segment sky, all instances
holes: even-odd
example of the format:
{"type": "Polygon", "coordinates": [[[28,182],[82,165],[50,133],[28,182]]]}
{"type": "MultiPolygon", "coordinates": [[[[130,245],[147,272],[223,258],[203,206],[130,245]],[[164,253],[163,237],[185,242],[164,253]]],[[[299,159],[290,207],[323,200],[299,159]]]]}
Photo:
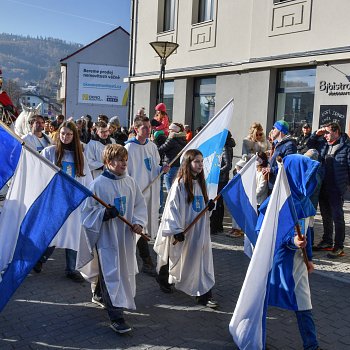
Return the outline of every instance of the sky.
{"type": "Polygon", "coordinates": [[[9,33],[35,37],[39,36],[56,38],[71,42],[85,45],[95,40],[119,26],[130,32],[130,0],[0,0],[1,15],[0,24],[0,33],[9,33]]]}

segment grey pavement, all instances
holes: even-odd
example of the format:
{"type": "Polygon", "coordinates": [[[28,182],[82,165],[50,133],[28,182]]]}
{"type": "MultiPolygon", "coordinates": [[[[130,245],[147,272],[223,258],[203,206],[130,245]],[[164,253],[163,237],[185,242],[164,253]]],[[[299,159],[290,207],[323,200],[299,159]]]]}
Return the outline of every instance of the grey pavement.
{"type": "MultiPolygon", "coordinates": [[[[169,349],[237,349],[227,329],[244,279],[249,260],[243,253],[242,239],[233,239],[222,233],[212,237],[216,280],[213,295],[221,307],[216,311],[197,305],[192,298],[178,291],[170,295],[162,293],[154,279],[141,273],[137,277],[136,311],[126,313],[126,320],[133,325],[133,334],[121,336],[114,333],[110,328],[106,311],[92,304],[89,283],[76,283],[64,277],[64,251],[57,249],[40,274],[33,273],[29,275],[0,315],[0,349],[138,349],[164,350],[169,349]]],[[[314,315],[322,349],[335,350],[343,350],[350,349],[350,202],[346,202],[346,256],[336,261],[330,261],[324,252],[317,252],[314,259],[317,270],[310,277],[314,315]]],[[[276,308],[269,308],[267,323],[267,348],[272,350],[303,349],[294,313],[276,308]]],[[[316,244],[323,233],[319,214],[316,218],[316,244]]],[[[230,219],[225,217],[225,229],[229,229],[230,219]]]]}

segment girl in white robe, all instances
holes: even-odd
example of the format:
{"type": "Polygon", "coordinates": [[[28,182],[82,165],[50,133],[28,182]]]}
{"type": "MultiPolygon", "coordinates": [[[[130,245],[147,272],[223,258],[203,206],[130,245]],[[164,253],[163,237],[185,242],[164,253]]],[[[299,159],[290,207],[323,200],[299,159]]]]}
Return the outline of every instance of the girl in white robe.
{"type": "Polygon", "coordinates": [[[145,201],[139,188],[134,179],[126,174],[127,160],[128,155],[127,151],[123,146],[115,144],[106,145],[103,155],[103,160],[107,169],[93,181],[90,187],[91,191],[104,201],[112,206],[108,210],[91,196],[84,202],[82,210],[82,222],[86,232],[85,242],[81,242],[78,259],[78,268],[89,265],[97,262],[99,273],[98,281],[102,299],[111,321],[111,328],[118,333],[126,333],[132,329],[124,320],[122,308],[136,309],[134,299],[136,291],[135,275],[137,271],[136,250],[136,243],[142,230],[147,224],[147,213],[145,201]],[[132,229],[115,216],[121,215],[133,225],[132,229]]]}
{"type": "MultiPolygon", "coordinates": [[[[83,153],[77,129],[74,122],[67,122],[61,124],[58,135],[57,145],[51,146],[46,148],[42,151],[42,155],[50,161],[60,167],[64,172],[72,177],[87,188],[92,181],[90,169],[83,153]]],[[[45,252],[45,257],[41,259],[43,263],[52,253],[54,248],[66,248],[66,267],[65,272],[67,277],[77,282],[85,281],[75,267],[77,252],[79,244],[82,227],[80,223],[81,221],[81,205],[70,214],[70,215],[50,244],[50,248],[45,252]]],[[[41,267],[36,265],[36,268],[41,267]]]]}
{"type": "Polygon", "coordinates": [[[184,235],[183,231],[197,216],[207,204],[210,210],[214,209],[214,203],[208,199],[203,170],[203,157],[200,151],[191,149],[185,153],[178,175],[168,195],[167,201],[154,247],[158,257],[157,261],[158,281],[163,292],[170,293],[172,283],[178,289],[191,296],[196,296],[198,303],[211,307],[219,306],[212,298],[211,290],[215,283],[210,229],[209,212],[205,213],[193,227],[184,235]],[[175,238],[178,242],[175,246],[173,244],[175,238]]]}

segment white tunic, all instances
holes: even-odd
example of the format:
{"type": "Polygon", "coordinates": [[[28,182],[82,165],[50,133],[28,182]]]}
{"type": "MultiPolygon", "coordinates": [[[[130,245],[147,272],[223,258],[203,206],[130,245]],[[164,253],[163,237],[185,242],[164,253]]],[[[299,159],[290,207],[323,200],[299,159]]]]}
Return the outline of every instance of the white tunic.
{"type": "MultiPolygon", "coordinates": [[[[136,289],[135,275],[137,271],[136,252],[136,244],[137,240],[140,236],[133,233],[129,227],[118,218],[103,221],[103,217],[105,212],[105,208],[93,198],[89,197],[83,204],[82,213],[82,222],[86,233],[85,242],[82,240],[78,254],[77,265],[79,269],[89,263],[93,263],[93,253],[96,246],[104,279],[112,304],[116,307],[120,307],[132,309],[136,308],[134,300],[136,289]]],[[[147,220],[146,206],[140,190],[135,181],[129,175],[111,177],[111,173],[105,171],[102,175],[98,176],[92,183],[90,187],[91,191],[108,204],[114,204],[118,209],[120,214],[132,224],[138,224],[145,227],[147,220]]]]}
{"type": "MultiPolygon", "coordinates": [[[[58,248],[65,248],[72,249],[76,251],[78,250],[81,232],[82,228],[81,223],[81,205],[71,213],[67,219],[50,244],[50,246],[55,246],[58,248]]],[[[62,170],[84,186],[88,187],[92,181],[92,177],[85,157],[84,158],[84,168],[83,172],[86,176],[82,177],[77,177],[74,162],[74,152],[65,150],[62,162],[62,170]]],[[[42,155],[54,164],[56,163],[56,154],[55,156],[56,146],[51,146],[46,148],[42,151],[42,155]]]]}
{"type": "Polygon", "coordinates": [[[28,134],[22,137],[22,139],[26,144],[27,145],[38,152],[40,152],[45,148],[51,145],[52,143],[52,141],[50,137],[46,135],[39,138],[31,132],[28,133],[28,134]]]}
{"type": "Polygon", "coordinates": [[[160,191],[160,179],[154,182],[151,187],[144,192],[143,191],[159,174],[161,170],[159,153],[156,145],[148,140],[145,144],[141,144],[137,141],[133,139],[128,141],[125,146],[128,151],[128,174],[135,179],[143,194],[147,206],[148,218],[148,224],[145,231],[154,239],[158,231],[159,223],[160,191]]]}
{"type": "Polygon", "coordinates": [[[205,205],[200,185],[193,179],[194,201],[188,205],[187,198],[187,193],[183,182],[176,179],[168,195],[160,227],[157,236],[154,249],[158,255],[157,264],[157,270],[168,262],[169,257],[169,283],[175,283],[175,287],[189,295],[194,296],[199,296],[204,294],[212,288],[215,282],[210,231],[209,213],[207,211],[194,226],[186,233],[184,242],[178,242],[175,246],[171,243],[174,241],[173,235],[182,232],[194,220],[205,205]]]}
{"type": "MultiPolygon", "coordinates": [[[[103,149],[104,151],[105,146],[101,142],[94,140],[90,140],[89,143],[84,146],[84,153],[91,171],[93,178],[95,178],[102,173],[103,170],[96,170],[104,166],[102,159],[103,149]]],[[[113,143],[114,145],[115,141],[115,140],[111,138],[112,145],[113,143]]]]}

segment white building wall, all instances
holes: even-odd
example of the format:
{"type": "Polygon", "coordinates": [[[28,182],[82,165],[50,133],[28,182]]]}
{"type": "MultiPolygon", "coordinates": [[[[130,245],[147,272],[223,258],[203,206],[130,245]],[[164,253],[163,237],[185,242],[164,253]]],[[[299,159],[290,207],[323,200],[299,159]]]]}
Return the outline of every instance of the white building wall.
{"type": "MultiPolygon", "coordinates": [[[[129,63],[129,34],[120,28],[93,43],[61,62],[61,64],[66,65],[66,69],[65,106],[64,114],[68,117],[78,118],[89,113],[96,121],[98,114],[104,114],[110,117],[117,115],[120,117],[121,125],[127,126],[128,120],[128,106],[114,106],[99,104],[78,103],[78,90],[79,68],[80,63],[104,65],[111,65],[123,67],[128,67],[129,63]]],[[[61,91],[65,88],[62,86],[61,91]]]]}

